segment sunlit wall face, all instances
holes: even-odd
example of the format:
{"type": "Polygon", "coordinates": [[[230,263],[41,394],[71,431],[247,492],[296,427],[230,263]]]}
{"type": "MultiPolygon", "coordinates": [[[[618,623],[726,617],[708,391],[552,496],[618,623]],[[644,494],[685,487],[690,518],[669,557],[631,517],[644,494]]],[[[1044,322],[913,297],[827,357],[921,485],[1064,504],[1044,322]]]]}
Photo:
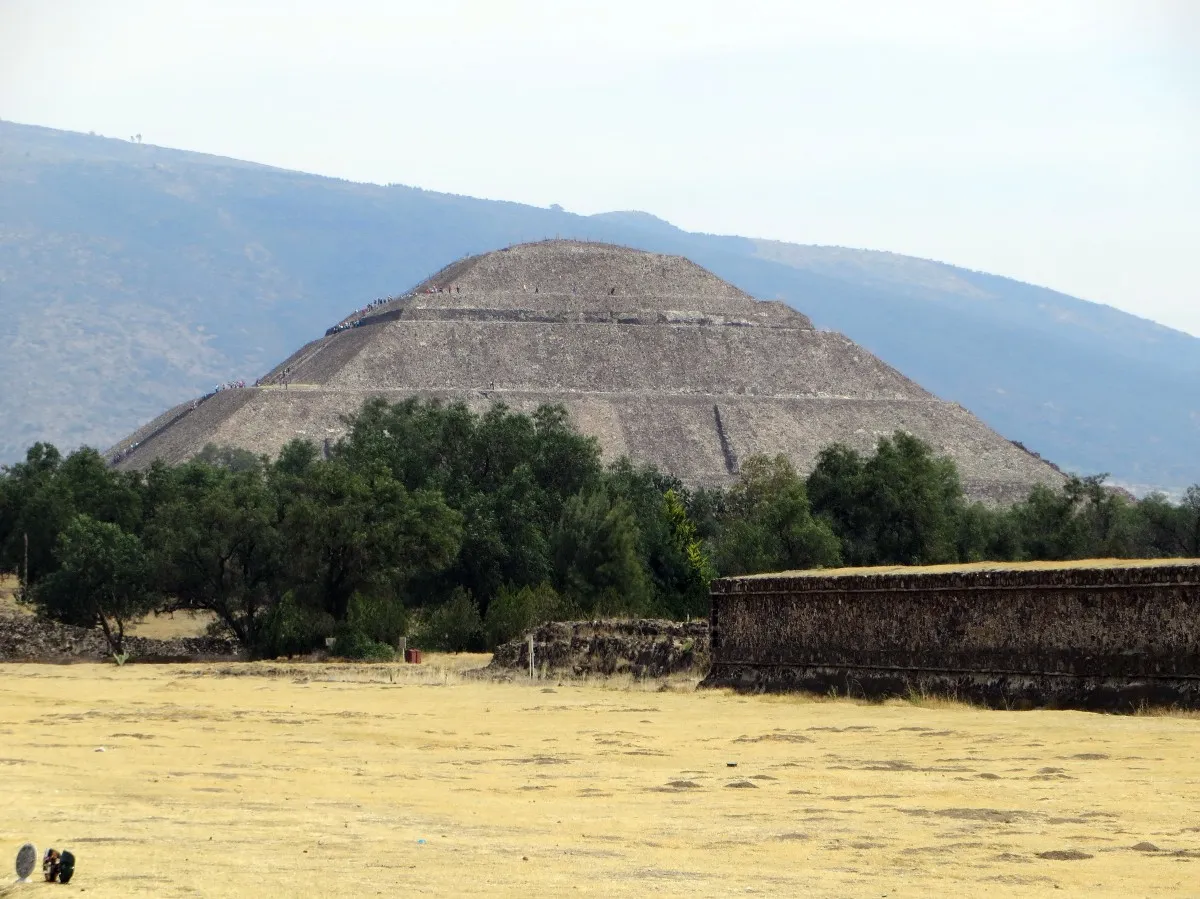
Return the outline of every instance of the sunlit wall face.
{"type": "Polygon", "coordinates": [[[641,208],[693,230],[892,250],[996,272],[1113,305],[1200,334],[1200,276],[1193,265],[1200,178],[1200,7],[1187,0],[1020,2],[720,2],[716,0],[606,0],[602,3],[352,0],[277,3],[219,0],[203,4],[6,0],[0,4],[0,118],[123,137],[359,180],[389,182],[591,212],[641,208]]]}

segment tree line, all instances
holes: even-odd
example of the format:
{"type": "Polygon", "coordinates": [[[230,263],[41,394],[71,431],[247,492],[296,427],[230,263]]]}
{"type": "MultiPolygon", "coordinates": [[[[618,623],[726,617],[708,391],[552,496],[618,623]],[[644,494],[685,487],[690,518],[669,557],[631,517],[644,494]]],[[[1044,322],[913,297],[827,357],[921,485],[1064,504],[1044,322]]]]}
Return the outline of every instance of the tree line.
{"type": "Polygon", "coordinates": [[[210,446],[188,463],[124,473],[86,447],[64,457],[52,446],[37,443],[22,462],[0,469],[0,569],[19,574],[22,599],[53,620],[101,628],[119,657],[127,625],[158,609],[210,612],[214,631],[233,636],[253,658],[307,652],[333,638],[336,655],[386,659],[400,636],[430,648],[465,649],[496,645],[547,619],[651,615],[678,618],[707,614],[709,581],[716,576],[813,567],[1115,557],[1200,556],[1200,485],[1175,504],[1158,495],[1139,501],[1105,486],[1103,477],[1070,478],[1060,490],[1036,486],[1025,501],[1002,509],[967,501],[955,465],[903,431],[882,439],[868,455],[837,444],[824,450],[806,478],[784,457],[751,457],[728,489],[690,489],[672,476],[624,458],[605,466],[596,441],[573,430],[562,407],[546,406],[527,416],[497,405],[480,415],[462,404],[374,399],[348,419],[348,434],[324,456],[309,441],[292,441],[272,460],[235,449],[210,446]]]}

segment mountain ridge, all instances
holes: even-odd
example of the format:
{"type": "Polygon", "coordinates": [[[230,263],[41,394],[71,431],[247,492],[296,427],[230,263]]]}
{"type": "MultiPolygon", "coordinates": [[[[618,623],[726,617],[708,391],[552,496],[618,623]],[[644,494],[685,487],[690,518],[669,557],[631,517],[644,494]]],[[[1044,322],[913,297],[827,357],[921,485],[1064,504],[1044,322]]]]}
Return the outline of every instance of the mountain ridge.
{"type": "Polygon", "coordinates": [[[1067,468],[1083,472],[1108,471],[1125,484],[1175,488],[1200,479],[1200,391],[1192,381],[1200,369],[1200,339],[1120,310],[987,273],[883,251],[799,245],[761,239],[687,232],[648,213],[625,210],[586,216],[507,201],[492,201],[398,185],[371,185],[201,154],[0,121],[0,311],[11,324],[9,352],[0,357],[0,377],[19,388],[0,400],[0,461],[11,461],[36,439],[104,446],[170,406],[232,377],[253,378],[352,310],[375,297],[397,293],[454,259],[514,243],[556,236],[586,238],[686,256],[762,299],[782,298],[825,328],[841,331],[938,395],[973,411],[1002,433],[1067,468]]]}

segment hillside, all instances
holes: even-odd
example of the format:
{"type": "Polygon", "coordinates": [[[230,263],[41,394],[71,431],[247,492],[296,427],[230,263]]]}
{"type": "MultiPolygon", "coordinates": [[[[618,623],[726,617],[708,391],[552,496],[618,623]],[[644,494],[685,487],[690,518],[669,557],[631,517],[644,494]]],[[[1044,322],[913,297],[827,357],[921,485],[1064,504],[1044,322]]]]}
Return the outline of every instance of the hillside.
{"type": "Polygon", "coordinates": [[[1121,483],[1172,488],[1200,480],[1200,340],[1107,307],[1003,278],[894,254],[687,233],[644,213],[622,212],[586,217],[556,210],[428,192],[411,187],[355,184],[209,156],[0,122],[0,314],[9,325],[0,372],[7,389],[0,395],[0,461],[12,461],[34,440],[105,446],[172,405],[231,378],[253,379],[366,300],[400,292],[455,258],[526,240],[557,236],[587,238],[684,255],[761,298],[783,298],[823,327],[842,331],[935,393],[969,408],[996,429],[1065,467],[1082,472],[1110,471],[1121,483]]]}

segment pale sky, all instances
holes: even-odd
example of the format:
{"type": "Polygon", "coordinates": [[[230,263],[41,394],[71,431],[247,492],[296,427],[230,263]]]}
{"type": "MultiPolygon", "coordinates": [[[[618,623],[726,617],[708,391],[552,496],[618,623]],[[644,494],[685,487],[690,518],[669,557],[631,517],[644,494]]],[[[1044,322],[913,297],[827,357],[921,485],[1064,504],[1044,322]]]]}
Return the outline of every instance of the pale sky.
{"type": "Polygon", "coordinates": [[[202,151],[326,175],[565,208],[580,213],[640,208],[690,230],[895,251],[1017,278],[1116,306],[1200,336],[1200,0],[861,0],[556,0],[300,0],[272,3],[254,0],[0,0],[0,119],[122,137],[141,132],[146,143],[202,151]]]}

